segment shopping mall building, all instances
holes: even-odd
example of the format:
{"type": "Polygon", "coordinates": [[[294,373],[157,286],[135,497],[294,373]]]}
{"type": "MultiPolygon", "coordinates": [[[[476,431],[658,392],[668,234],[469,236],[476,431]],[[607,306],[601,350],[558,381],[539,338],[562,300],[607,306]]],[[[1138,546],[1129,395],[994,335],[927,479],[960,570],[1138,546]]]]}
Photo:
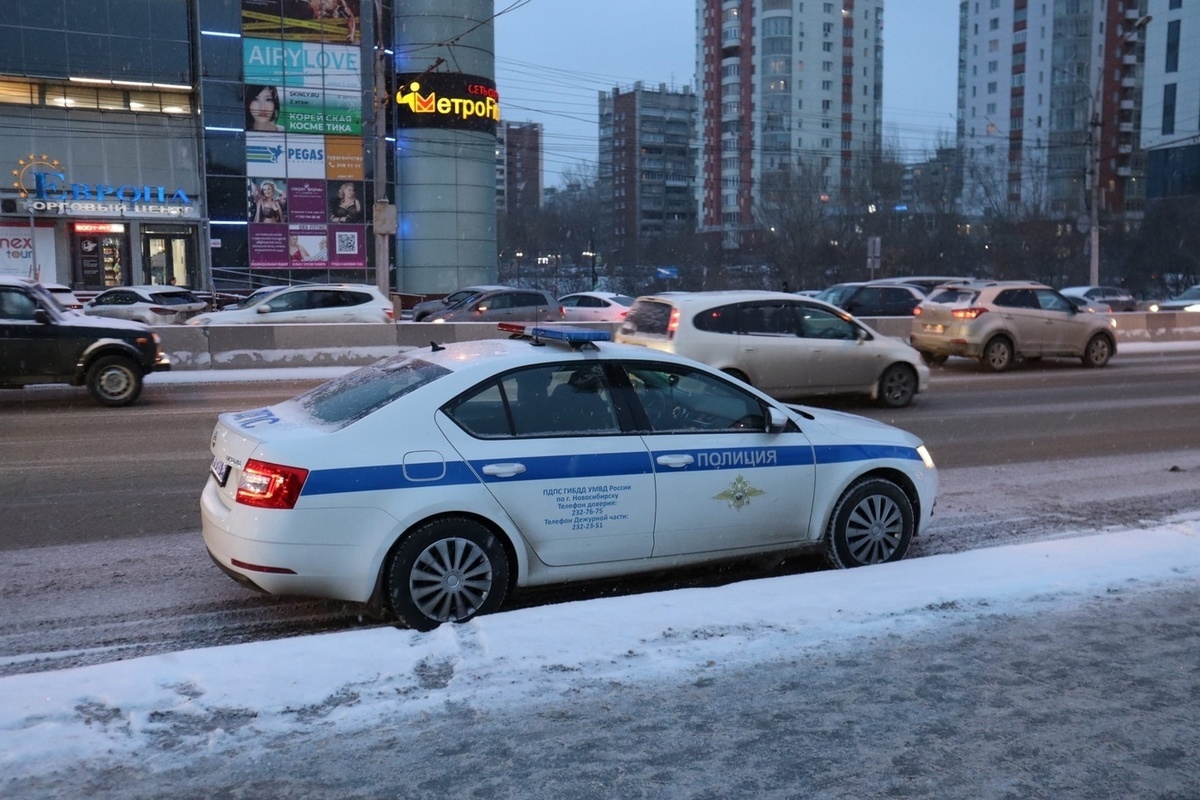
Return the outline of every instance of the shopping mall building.
{"type": "Polygon", "coordinates": [[[423,293],[449,291],[464,283],[493,281],[495,272],[495,128],[500,106],[495,89],[490,0],[9,0],[0,30],[0,162],[12,172],[0,191],[0,274],[31,275],[88,291],[115,285],[162,283],[228,289],[296,282],[333,281],[377,283],[376,263],[383,263],[393,289],[423,293]],[[377,193],[375,174],[386,176],[377,193]]]}

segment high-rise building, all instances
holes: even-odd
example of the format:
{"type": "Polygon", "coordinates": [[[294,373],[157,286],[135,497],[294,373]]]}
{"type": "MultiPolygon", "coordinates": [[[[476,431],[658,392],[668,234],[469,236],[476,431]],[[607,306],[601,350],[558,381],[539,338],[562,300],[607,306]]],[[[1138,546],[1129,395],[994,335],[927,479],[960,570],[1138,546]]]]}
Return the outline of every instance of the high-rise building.
{"type": "Polygon", "coordinates": [[[639,82],[627,90],[617,88],[599,95],[599,154],[598,185],[605,216],[601,221],[600,229],[614,258],[633,264],[638,261],[640,244],[647,239],[672,234],[693,232],[696,227],[695,176],[695,156],[692,146],[695,133],[696,97],[689,86],[675,91],[661,84],[657,89],[647,89],[639,82]]]}
{"type": "Polygon", "coordinates": [[[1200,144],[1196,141],[1200,128],[1200,48],[1185,46],[1188,41],[1195,43],[1200,35],[1200,6],[1193,2],[1184,3],[1180,0],[1149,0],[1147,9],[1154,23],[1147,26],[1144,94],[1146,107],[1141,119],[1141,145],[1147,153],[1147,198],[1152,199],[1187,196],[1194,198],[1200,195],[1200,144]]]}
{"type": "Polygon", "coordinates": [[[509,213],[531,214],[542,208],[543,196],[542,142],[543,128],[541,123],[528,122],[518,123],[504,121],[497,129],[497,210],[509,213]]]}
{"type": "Polygon", "coordinates": [[[699,162],[701,230],[720,233],[723,247],[730,251],[742,247],[747,234],[760,227],[760,209],[771,200],[765,189],[774,177],[802,170],[816,181],[819,193],[834,204],[849,201],[856,186],[868,184],[881,153],[883,62],[883,0],[697,0],[697,81],[700,100],[699,162]]]}
{"type": "Polygon", "coordinates": [[[967,214],[1036,215],[1073,219],[1089,216],[1093,206],[1106,213],[1139,213],[1143,195],[1136,179],[1143,169],[1136,155],[1141,96],[1141,41],[1146,27],[1145,0],[966,0],[960,3],[959,142],[963,157],[963,209],[967,214]]]}

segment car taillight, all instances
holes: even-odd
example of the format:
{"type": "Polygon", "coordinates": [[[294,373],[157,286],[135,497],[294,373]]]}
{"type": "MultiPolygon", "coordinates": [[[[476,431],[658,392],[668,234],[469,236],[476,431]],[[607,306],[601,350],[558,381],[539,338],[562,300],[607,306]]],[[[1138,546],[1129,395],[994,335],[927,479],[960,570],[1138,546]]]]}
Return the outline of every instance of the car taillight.
{"type": "Polygon", "coordinates": [[[962,309],[954,309],[950,312],[955,319],[972,320],[987,312],[987,309],[983,307],[970,307],[962,309]]]}
{"type": "Polygon", "coordinates": [[[176,309],[168,307],[156,306],[152,306],[149,310],[154,313],[162,315],[170,315],[176,313],[176,309]]]}
{"type": "Polygon", "coordinates": [[[920,306],[916,306],[913,310],[913,315],[915,316],[919,316],[922,314],[922,310],[920,306]]]}
{"type": "Polygon", "coordinates": [[[394,321],[394,307],[386,307],[383,309],[388,319],[394,321]]]}
{"type": "Polygon", "coordinates": [[[252,458],[242,470],[236,493],[236,501],[246,505],[264,508],[285,509],[293,508],[298,499],[309,470],[264,462],[252,458]]]}
{"type": "Polygon", "coordinates": [[[677,308],[672,308],[667,330],[668,338],[673,338],[679,327],[681,316],[681,311],[677,308]]]}

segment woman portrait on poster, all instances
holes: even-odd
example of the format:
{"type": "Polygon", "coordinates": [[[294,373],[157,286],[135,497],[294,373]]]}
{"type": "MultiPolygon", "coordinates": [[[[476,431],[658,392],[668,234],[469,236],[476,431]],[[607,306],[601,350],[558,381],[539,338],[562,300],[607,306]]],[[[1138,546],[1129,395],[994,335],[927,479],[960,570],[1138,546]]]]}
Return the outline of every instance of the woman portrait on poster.
{"type": "Polygon", "coordinates": [[[283,132],[285,128],[277,123],[280,111],[280,99],[278,90],[275,86],[255,85],[246,86],[246,130],[251,131],[283,132]]]}
{"type": "Polygon", "coordinates": [[[344,182],[339,185],[336,195],[332,203],[330,220],[335,223],[360,223],[363,219],[363,213],[362,204],[356,196],[356,190],[353,182],[344,182]]]}
{"type": "Polygon", "coordinates": [[[286,221],[284,207],[285,200],[280,194],[274,181],[270,180],[264,180],[256,184],[251,180],[252,200],[254,209],[250,222],[268,222],[281,223],[286,221]]]}

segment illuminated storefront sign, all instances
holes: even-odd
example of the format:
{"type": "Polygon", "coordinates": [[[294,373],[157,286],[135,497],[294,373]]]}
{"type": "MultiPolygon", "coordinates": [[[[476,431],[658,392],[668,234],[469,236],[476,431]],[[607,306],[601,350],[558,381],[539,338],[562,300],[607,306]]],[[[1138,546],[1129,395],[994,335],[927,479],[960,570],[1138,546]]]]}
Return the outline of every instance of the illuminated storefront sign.
{"type": "Polygon", "coordinates": [[[39,213],[65,215],[109,216],[186,217],[197,215],[194,201],[181,187],[170,190],[163,186],[124,184],[119,185],[78,183],[69,181],[65,173],[58,170],[60,163],[44,155],[39,158],[32,155],[27,159],[21,159],[13,173],[17,178],[13,185],[20,192],[24,209],[28,213],[39,213]]]}
{"type": "Polygon", "coordinates": [[[398,90],[395,97],[397,108],[397,128],[432,128],[466,130],[494,133],[500,118],[499,95],[492,80],[483,77],[461,74],[422,73],[397,75],[398,90]]]}

